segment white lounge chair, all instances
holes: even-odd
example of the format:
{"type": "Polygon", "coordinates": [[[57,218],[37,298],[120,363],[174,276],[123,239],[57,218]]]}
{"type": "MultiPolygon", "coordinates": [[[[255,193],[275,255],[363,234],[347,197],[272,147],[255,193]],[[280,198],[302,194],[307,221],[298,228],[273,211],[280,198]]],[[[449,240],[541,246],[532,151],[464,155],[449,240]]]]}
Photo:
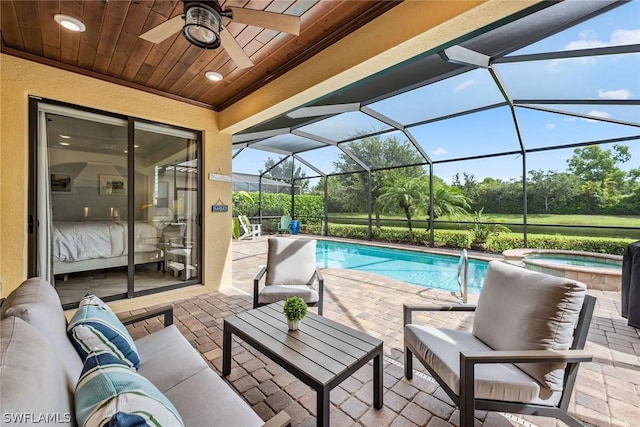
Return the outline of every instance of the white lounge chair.
{"type": "Polygon", "coordinates": [[[250,238],[253,240],[257,237],[261,237],[261,224],[251,224],[247,216],[241,215],[238,218],[240,225],[242,233],[238,239],[239,240],[250,238]]]}

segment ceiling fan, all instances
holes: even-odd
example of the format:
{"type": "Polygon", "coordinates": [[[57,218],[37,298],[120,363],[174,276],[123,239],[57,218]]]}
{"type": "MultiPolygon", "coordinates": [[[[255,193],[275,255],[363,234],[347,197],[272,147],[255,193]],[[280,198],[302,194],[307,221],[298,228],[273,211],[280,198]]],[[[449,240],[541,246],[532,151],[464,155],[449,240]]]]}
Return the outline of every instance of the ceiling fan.
{"type": "Polygon", "coordinates": [[[278,13],[235,7],[229,7],[223,10],[218,0],[201,0],[197,1],[183,0],[184,6],[184,14],[176,16],[140,35],[139,37],[156,44],[181,31],[186,39],[195,46],[205,49],[215,49],[222,46],[239,68],[247,68],[254,65],[252,61],[235,39],[225,29],[223,23],[231,21],[297,35],[300,31],[300,18],[296,16],[286,15],[278,13]]]}

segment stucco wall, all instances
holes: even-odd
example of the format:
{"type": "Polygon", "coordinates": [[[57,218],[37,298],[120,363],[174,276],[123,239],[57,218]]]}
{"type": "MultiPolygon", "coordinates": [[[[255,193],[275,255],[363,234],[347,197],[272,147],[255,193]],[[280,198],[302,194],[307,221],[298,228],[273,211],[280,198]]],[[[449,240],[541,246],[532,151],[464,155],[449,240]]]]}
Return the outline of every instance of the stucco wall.
{"type": "Polygon", "coordinates": [[[231,213],[212,213],[209,207],[220,199],[231,206],[231,183],[205,180],[208,171],[231,174],[231,136],[218,132],[217,115],[214,111],[58,69],[3,54],[0,57],[0,269],[1,296],[5,296],[25,279],[27,274],[27,203],[28,181],[28,97],[32,95],[61,101],[105,111],[118,113],[201,131],[203,132],[203,233],[203,284],[213,290],[231,285],[231,213]]]}

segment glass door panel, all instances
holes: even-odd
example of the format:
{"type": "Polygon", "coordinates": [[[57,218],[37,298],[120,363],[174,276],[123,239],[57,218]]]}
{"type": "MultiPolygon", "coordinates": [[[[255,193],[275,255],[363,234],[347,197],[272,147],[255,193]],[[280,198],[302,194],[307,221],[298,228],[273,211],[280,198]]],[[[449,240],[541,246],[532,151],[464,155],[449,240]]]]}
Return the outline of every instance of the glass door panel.
{"type": "Polygon", "coordinates": [[[134,155],[136,199],[135,226],[136,264],[134,278],[134,292],[147,292],[162,287],[196,283],[199,279],[199,240],[200,228],[198,224],[198,164],[197,135],[192,132],[136,121],[135,131],[134,155]]]}
{"type": "Polygon", "coordinates": [[[46,152],[39,147],[38,165],[39,183],[38,189],[39,241],[39,275],[51,281],[60,295],[63,305],[78,302],[88,291],[103,298],[123,297],[127,292],[127,129],[125,120],[56,106],[41,105],[39,113],[39,146],[46,147],[46,152]]]}

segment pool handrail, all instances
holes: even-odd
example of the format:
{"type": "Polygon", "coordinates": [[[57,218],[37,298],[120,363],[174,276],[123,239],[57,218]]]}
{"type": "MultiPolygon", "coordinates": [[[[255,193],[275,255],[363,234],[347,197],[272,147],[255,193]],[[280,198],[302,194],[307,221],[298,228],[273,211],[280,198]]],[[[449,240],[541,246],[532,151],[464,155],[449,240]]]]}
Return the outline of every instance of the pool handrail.
{"type": "Polygon", "coordinates": [[[460,288],[462,303],[467,304],[468,286],[468,255],[466,249],[463,248],[460,257],[458,265],[457,274],[457,281],[460,288]]]}

